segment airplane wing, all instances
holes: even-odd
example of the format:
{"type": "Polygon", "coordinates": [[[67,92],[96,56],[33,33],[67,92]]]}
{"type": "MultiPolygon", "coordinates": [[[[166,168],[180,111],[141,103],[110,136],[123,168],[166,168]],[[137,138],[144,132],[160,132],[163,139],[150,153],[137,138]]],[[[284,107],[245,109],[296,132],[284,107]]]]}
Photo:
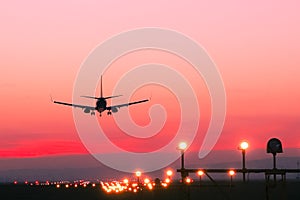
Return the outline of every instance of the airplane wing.
{"type": "Polygon", "coordinates": [[[124,104],[121,104],[107,107],[107,110],[111,110],[115,108],[127,107],[128,106],[135,104],[137,104],[149,101],[148,99],[144,99],[144,100],[137,101],[124,104]]]}
{"type": "Polygon", "coordinates": [[[53,101],[53,103],[65,105],[70,106],[72,106],[76,108],[76,107],[84,109],[95,110],[95,107],[83,105],[75,104],[68,103],[56,101],[53,101]]]}

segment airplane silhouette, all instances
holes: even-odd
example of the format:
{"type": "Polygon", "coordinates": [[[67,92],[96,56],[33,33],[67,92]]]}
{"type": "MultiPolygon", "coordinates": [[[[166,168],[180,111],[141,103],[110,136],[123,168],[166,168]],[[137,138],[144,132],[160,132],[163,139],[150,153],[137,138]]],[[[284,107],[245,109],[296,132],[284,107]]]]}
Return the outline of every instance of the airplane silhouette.
{"type": "Polygon", "coordinates": [[[102,112],[106,111],[105,110],[109,111],[107,113],[107,115],[112,115],[110,114],[115,113],[122,107],[127,107],[134,104],[137,104],[149,101],[150,100],[146,99],[138,101],[126,103],[112,106],[107,106],[107,99],[118,97],[123,95],[117,95],[113,96],[103,97],[102,84],[102,77],[101,75],[100,92],[101,97],[85,96],[80,96],[86,98],[97,99],[96,103],[96,107],[83,105],[76,104],[63,102],[58,101],[54,101],[52,100],[53,103],[59,104],[76,107],[82,108],[84,111],[84,113],[91,113],[91,115],[95,115],[95,110],[99,112],[101,117],[102,112]]]}

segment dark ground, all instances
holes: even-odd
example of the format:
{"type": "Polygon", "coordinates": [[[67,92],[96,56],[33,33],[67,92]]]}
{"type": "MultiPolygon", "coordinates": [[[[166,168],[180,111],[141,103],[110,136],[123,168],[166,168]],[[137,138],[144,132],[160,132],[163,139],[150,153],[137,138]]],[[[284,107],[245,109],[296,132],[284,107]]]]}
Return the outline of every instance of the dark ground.
{"type": "Polygon", "coordinates": [[[269,186],[268,196],[266,190],[266,183],[263,181],[251,181],[247,183],[237,182],[233,182],[232,187],[228,181],[225,182],[217,181],[218,187],[209,182],[202,182],[201,188],[198,182],[188,186],[184,186],[177,184],[170,185],[167,189],[161,188],[152,191],[144,190],[138,193],[125,192],[121,194],[106,194],[101,190],[100,186],[94,187],[89,186],[85,188],[81,187],[77,188],[64,188],[66,187],[57,188],[54,186],[39,186],[17,185],[0,185],[0,199],[18,199],[22,200],[31,199],[55,200],[64,199],[81,200],[85,199],[90,200],[106,200],[123,200],[127,199],[138,200],[163,199],[168,200],[175,200],[188,199],[192,200],[196,199],[207,200],[205,199],[214,200],[254,200],[252,199],[258,200],[271,199],[269,200],[289,199],[296,200],[300,199],[300,181],[288,181],[284,184],[283,182],[277,182],[276,187],[274,184],[269,186]]]}

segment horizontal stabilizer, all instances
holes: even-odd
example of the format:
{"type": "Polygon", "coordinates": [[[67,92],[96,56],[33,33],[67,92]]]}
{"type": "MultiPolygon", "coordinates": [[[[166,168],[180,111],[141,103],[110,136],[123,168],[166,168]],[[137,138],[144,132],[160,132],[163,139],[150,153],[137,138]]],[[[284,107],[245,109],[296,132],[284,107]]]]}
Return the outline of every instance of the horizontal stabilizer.
{"type": "Polygon", "coordinates": [[[123,96],[121,95],[114,95],[116,96],[103,97],[105,99],[113,98],[123,96]]]}
{"type": "Polygon", "coordinates": [[[86,96],[81,96],[81,97],[95,99],[101,99],[98,97],[86,96]]]}
{"type": "Polygon", "coordinates": [[[95,99],[99,99],[104,98],[102,99],[107,99],[123,96],[121,95],[116,95],[114,96],[104,97],[100,97],[86,96],[81,96],[81,97],[95,99]]]}

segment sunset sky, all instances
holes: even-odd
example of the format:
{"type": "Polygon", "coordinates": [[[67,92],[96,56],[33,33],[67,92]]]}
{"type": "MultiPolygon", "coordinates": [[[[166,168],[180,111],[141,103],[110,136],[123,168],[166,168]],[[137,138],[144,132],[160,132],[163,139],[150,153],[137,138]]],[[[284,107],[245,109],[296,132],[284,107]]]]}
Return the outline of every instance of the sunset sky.
{"type": "MultiPolygon", "coordinates": [[[[0,123],[0,158],[42,157],[52,155],[88,154],[77,133],[73,118],[72,108],[53,104],[50,100],[50,93],[56,100],[72,102],[73,87],[81,65],[95,47],[113,36],[125,31],[146,27],[155,27],[177,31],[191,38],[203,47],[217,66],[224,83],[227,98],[226,117],[223,131],[213,150],[231,150],[236,148],[241,140],[249,141],[251,149],[265,149],[267,140],[273,137],[279,137],[286,148],[300,148],[299,136],[300,132],[300,55],[300,22],[299,1],[241,1],[235,0],[221,1],[146,1],[35,1],[8,1],[1,3],[0,12],[0,67],[1,110],[0,123]]],[[[155,85],[149,85],[137,91],[130,99],[134,100],[152,97],[151,102],[134,106],[129,109],[133,119],[138,125],[145,126],[151,122],[148,111],[155,104],[162,104],[168,116],[164,128],[148,142],[146,139],[128,138],[114,123],[114,118],[105,114],[99,119],[99,123],[108,133],[109,138],[122,148],[136,152],[146,152],[160,148],[168,142],[178,128],[180,117],[180,108],[174,94],[165,88],[155,85]]],[[[104,95],[111,95],[114,87],[119,78],[135,66],[150,63],[158,63],[165,64],[179,71],[196,87],[201,116],[197,138],[189,150],[198,151],[202,141],[210,119],[210,107],[209,94],[201,77],[188,70],[188,63],[173,55],[163,52],[147,50],[126,55],[116,60],[104,75],[104,95]]],[[[115,103],[125,103],[131,91],[124,91],[123,96],[115,103]]],[[[127,108],[122,108],[118,115],[127,112],[127,108]]],[[[87,101],[90,105],[94,105],[94,101],[87,101]]],[[[94,95],[99,95],[98,89],[94,95]]]]}

